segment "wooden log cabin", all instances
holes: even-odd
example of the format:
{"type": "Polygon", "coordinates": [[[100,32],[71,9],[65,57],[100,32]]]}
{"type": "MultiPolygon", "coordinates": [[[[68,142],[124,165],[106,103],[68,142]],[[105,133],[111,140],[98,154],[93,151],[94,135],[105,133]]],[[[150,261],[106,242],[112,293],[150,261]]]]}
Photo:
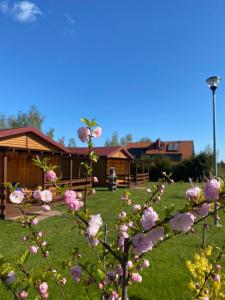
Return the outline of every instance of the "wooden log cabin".
{"type": "Polygon", "coordinates": [[[58,183],[60,185],[69,186],[69,188],[79,190],[83,188],[85,183],[85,178],[81,178],[81,175],[76,170],[77,164],[73,163],[76,159],[68,152],[67,148],[56,142],[35,128],[30,127],[21,128],[4,130],[0,130],[0,217],[4,219],[4,211],[7,200],[7,192],[4,188],[4,183],[9,182],[14,183],[19,183],[21,187],[25,188],[29,191],[35,190],[40,185],[43,189],[48,188],[53,192],[53,195],[56,199],[58,196],[57,192],[52,183],[46,182],[46,179],[42,170],[33,164],[32,159],[38,155],[41,158],[48,157],[50,162],[58,167],[55,171],[60,179],[58,183]],[[66,167],[68,163],[69,168],[66,167]]]}
{"type": "MultiPolygon", "coordinates": [[[[109,174],[110,167],[115,167],[116,171],[117,181],[118,186],[129,186],[130,182],[130,164],[133,159],[132,155],[124,148],[120,146],[113,146],[111,147],[93,147],[93,151],[98,155],[99,159],[97,163],[93,163],[93,176],[97,177],[99,181],[98,186],[106,186],[109,174]]],[[[73,148],[67,148],[69,153],[73,155],[77,156],[76,164],[80,166],[80,162],[87,156],[87,148],[81,147],[82,148],[77,147],[73,148]]],[[[82,174],[82,167],[79,166],[76,170],[82,174]]]]}

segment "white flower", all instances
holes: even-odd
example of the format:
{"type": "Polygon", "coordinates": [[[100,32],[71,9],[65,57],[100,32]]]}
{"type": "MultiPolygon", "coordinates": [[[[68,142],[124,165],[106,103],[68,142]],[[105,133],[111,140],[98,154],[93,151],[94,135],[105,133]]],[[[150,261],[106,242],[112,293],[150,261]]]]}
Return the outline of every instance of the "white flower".
{"type": "Polygon", "coordinates": [[[40,196],[42,197],[40,197],[42,201],[48,203],[52,201],[52,194],[50,190],[44,190],[40,192],[40,196]]]}
{"type": "Polygon", "coordinates": [[[24,194],[20,191],[15,191],[11,192],[11,193],[9,197],[10,201],[15,204],[21,204],[24,198],[24,194]]]}
{"type": "Polygon", "coordinates": [[[91,217],[88,223],[87,232],[89,236],[93,237],[98,233],[99,229],[103,224],[102,219],[100,215],[101,214],[96,214],[98,215],[91,215],[91,217]]]}

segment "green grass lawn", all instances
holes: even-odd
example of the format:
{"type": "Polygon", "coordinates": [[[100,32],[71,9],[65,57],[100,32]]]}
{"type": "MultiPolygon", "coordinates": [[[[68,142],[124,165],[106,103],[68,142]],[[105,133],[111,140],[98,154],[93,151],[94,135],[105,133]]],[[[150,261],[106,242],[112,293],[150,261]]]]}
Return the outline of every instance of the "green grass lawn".
{"type": "MultiPolygon", "coordinates": [[[[189,276],[185,266],[185,261],[192,258],[194,253],[199,250],[202,239],[202,226],[198,225],[194,234],[182,234],[164,243],[152,251],[148,253],[146,257],[150,260],[151,267],[143,272],[143,284],[133,284],[129,291],[129,299],[132,300],[176,299],[180,300],[185,299],[191,299],[191,294],[187,287],[189,276]]],[[[68,271],[62,269],[61,263],[68,255],[73,247],[79,246],[84,257],[88,259],[92,255],[85,241],[78,235],[76,231],[71,231],[72,223],[70,218],[61,216],[45,219],[36,226],[45,233],[46,239],[52,246],[49,259],[54,262],[54,267],[68,277],[68,271]]],[[[90,207],[96,212],[100,212],[106,223],[108,224],[110,233],[114,232],[113,219],[117,217],[122,204],[120,198],[123,191],[124,190],[120,189],[113,193],[103,190],[99,190],[96,194],[89,202],[90,207]]],[[[22,229],[19,224],[9,221],[0,221],[0,253],[10,259],[21,254],[26,247],[24,243],[20,242],[22,236],[26,233],[26,229],[22,229]]],[[[162,200],[157,206],[157,210],[163,217],[163,210],[164,206],[172,203],[176,204],[178,208],[183,206],[184,202],[184,193],[189,185],[177,183],[176,184],[167,186],[165,194],[162,200]]],[[[70,278],[65,287],[69,299],[86,299],[85,293],[79,284],[74,284],[70,278]]],[[[224,230],[220,228],[214,228],[213,225],[207,233],[207,241],[214,245],[221,245],[225,239],[224,230]]],[[[133,204],[141,202],[146,199],[146,195],[145,190],[137,189],[131,189],[133,204]]],[[[33,257],[29,263],[32,268],[38,268],[45,261],[38,255],[33,257]]],[[[50,295],[49,299],[61,299],[55,286],[51,283],[50,288],[50,295]]],[[[0,284],[0,300],[14,299],[5,292],[4,288],[0,284]]],[[[221,213],[221,224],[225,221],[224,213],[221,213]]],[[[212,218],[208,221],[212,224],[212,218]]]]}

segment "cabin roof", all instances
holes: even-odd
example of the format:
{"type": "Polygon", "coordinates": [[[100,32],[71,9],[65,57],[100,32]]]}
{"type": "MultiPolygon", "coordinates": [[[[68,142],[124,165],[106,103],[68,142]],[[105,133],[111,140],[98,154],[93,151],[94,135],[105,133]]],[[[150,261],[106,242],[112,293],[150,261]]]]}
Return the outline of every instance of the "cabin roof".
{"type": "Polygon", "coordinates": [[[65,147],[59,143],[55,141],[43,133],[39,130],[33,127],[22,127],[24,128],[20,128],[4,129],[0,130],[0,139],[19,135],[24,134],[32,133],[37,136],[49,143],[60,150],[60,151],[67,152],[65,147]]]}
{"type": "MultiPolygon", "coordinates": [[[[112,157],[114,153],[121,151],[125,153],[128,158],[133,159],[133,156],[124,148],[120,146],[110,146],[108,147],[93,147],[92,150],[99,156],[104,156],[108,158],[112,157]]],[[[68,153],[80,155],[87,155],[88,153],[88,149],[85,147],[68,147],[66,148],[68,153]]]]}

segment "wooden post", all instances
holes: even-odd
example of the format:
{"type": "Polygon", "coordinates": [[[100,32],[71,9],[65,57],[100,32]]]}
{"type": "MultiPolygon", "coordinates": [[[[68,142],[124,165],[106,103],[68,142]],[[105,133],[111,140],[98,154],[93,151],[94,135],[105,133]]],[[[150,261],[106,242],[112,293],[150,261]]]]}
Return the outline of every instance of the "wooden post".
{"type": "Polygon", "coordinates": [[[130,172],[131,168],[130,166],[131,162],[129,159],[128,164],[128,187],[130,187],[130,174],[131,176],[130,172]]]}
{"type": "Polygon", "coordinates": [[[137,186],[137,161],[135,161],[135,183],[137,186]]]}
{"type": "Polygon", "coordinates": [[[73,160],[71,156],[70,159],[70,168],[69,166],[70,174],[70,186],[72,187],[73,172],[73,160]]]}
{"type": "Polygon", "coordinates": [[[7,163],[8,159],[6,153],[4,153],[3,160],[3,175],[2,173],[3,183],[2,181],[3,186],[1,187],[1,191],[0,195],[1,199],[1,203],[0,208],[1,208],[0,213],[0,217],[1,219],[5,219],[5,213],[6,203],[7,191],[4,186],[4,182],[5,184],[7,181],[7,163]]]}

